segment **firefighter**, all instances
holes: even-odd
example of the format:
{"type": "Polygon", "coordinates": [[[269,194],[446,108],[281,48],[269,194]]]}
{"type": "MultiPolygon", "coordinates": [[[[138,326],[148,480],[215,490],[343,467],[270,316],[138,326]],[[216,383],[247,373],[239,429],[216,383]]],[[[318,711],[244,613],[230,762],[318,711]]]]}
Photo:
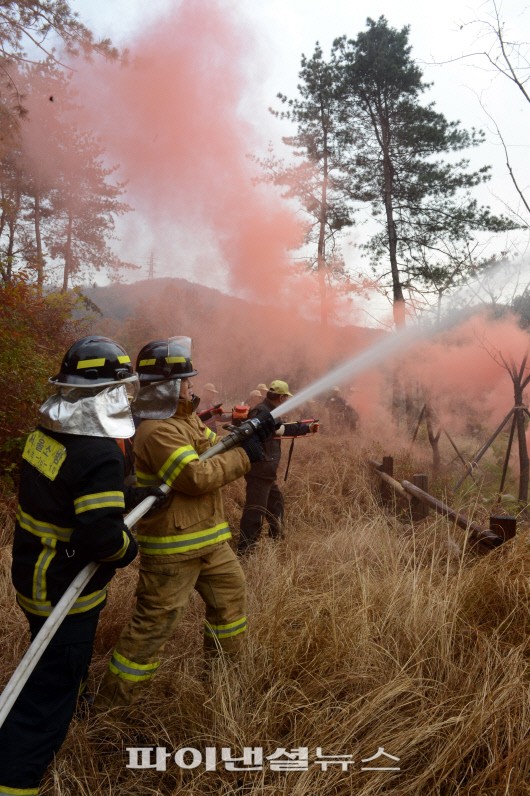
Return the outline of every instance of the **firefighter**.
{"type": "Polygon", "coordinates": [[[203,406],[202,410],[197,412],[206,426],[213,431],[217,432],[217,423],[219,416],[223,414],[222,404],[219,400],[219,393],[213,383],[208,383],[203,386],[200,396],[199,403],[203,406]]]}
{"type": "Polygon", "coordinates": [[[219,651],[229,654],[238,653],[246,628],[246,587],[242,569],[228,541],[232,536],[224,514],[221,487],[245,474],[253,462],[263,457],[261,438],[273,433],[275,424],[269,413],[264,413],[262,428],[241,445],[204,460],[199,457],[215,442],[216,434],[208,429],[196,414],[192,380],[197,373],[191,361],[191,340],[185,336],[147,343],[139,353],[137,367],[142,391],[180,383],[180,391],[174,412],[163,419],[143,419],[138,428],[134,444],[138,482],[145,485],[167,484],[171,489],[168,504],[137,525],[137,537],[140,549],[140,568],[135,611],[119,639],[95,702],[96,710],[135,703],[158,669],[162,651],[172,636],[195,588],[205,603],[204,645],[207,653],[219,651]]]}
{"type": "Polygon", "coordinates": [[[124,522],[124,456],[117,442],[133,436],[134,426],[129,404],[139,384],[125,349],[107,337],[93,336],[78,340],[66,353],[59,374],[49,380],[57,390],[39,409],[39,426],[28,437],[24,450],[13,544],[12,577],[18,603],[28,621],[32,640],[77,574],[92,560],[101,563],[95,574],[74,603],[29,678],[0,731],[0,794],[37,794],[42,776],[63,742],[87,675],[99,614],[105,603],[107,586],[116,569],[131,563],[138,549],[124,522]]]}
{"type": "Polygon", "coordinates": [[[224,411],[222,404],[219,400],[219,392],[212,383],[206,383],[202,389],[201,396],[195,398],[197,407],[202,403],[205,408],[201,410],[197,409],[197,414],[205,425],[214,432],[217,433],[219,424],[228,423],[232,421],[232,413],[224,411]]]}
{"type": "Polygon", "coordinates": [[[260,404],[265,396],[263,396],[260,390],[256,389],[251,391],[246,402],[250,410],[254,408],[259,404],[260,404]]]}
{"type": "Polygon", "coordinates": [[[355,431],[357,428],[359,416],[355,409],[345,400],[341,394],[340,387],[335,386],[326,400],[325,405],[328,413],[329,427],[332,432],[337,433],[344,433],[345,430],[355,431]]]}
{"type": "Polygon", "coordinates": [[[218,401],[219,391],[215,387],[214,383],[208,383],[203,386],[202,390],[201,397],[204,400],[205,406],[212,406],[219,402],[218,401]]]}
{"type": "MultiPolygon", "coordinates": [[[[245,476],[246,484],[246,499],[240,523],[240,535],[238,545],[238,553],[242,555],[252,550],[258,542],[264,518],[268,521],[269,535],[274,541],[283,538],[284,499],[276,480],[281,454],[281,435],[286,435],[292,437],[304,435],[316,429],[318,424],[299,423],[282,423],[275,435],[264,442],[265,460],[254,462],[249,473],[245,476]]],[[[249,418],[255,417],[266,411],[270,411],[279,408],[292,394],[286,381],[274,380],[268,387],[265,399],[249,412],[249,418]]]]}

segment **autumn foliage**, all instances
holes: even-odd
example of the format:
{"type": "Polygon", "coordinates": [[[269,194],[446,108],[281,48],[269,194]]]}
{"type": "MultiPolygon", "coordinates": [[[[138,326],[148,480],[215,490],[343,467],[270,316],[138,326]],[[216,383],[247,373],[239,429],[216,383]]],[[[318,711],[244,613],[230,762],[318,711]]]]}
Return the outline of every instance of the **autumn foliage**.
{"type": "Polygon", "coordinates": [[[55,373],[67,347],[84,332],[84,321],[75,319],[73,312],[78,300],[76,294],[66,294],[51,293],[45,296],[38,296],[35,287],[22,280],[17,280],[9,284],[0,285],[0,371],[2,375],[2,387],[0,394],[0,482],[15,469],[25,435],[35,424],[36,410],[49,393],[48,378],[55,373]]]}

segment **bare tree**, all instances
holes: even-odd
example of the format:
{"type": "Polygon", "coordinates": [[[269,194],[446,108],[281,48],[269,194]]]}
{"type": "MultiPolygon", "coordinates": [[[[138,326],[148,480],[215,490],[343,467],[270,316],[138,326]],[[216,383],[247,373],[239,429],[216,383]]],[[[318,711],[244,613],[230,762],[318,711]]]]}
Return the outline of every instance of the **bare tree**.
{"type": "MultiPolygon", "coordinates": [[[[456,60],[473,60],[485,64],[486,68],[508,81],[525,100],[530,104],[530,42],[516,41],[510,37],[505,19],[501,16],[501,7],[496,0],[490,0],[482,8],[490,10],[485,16],[463,24],[461,27],[478,29],[477,44],[483,44],[483,49],[477,49],[460,57],[456,60]]],[[[513,185],[528,215],[524,218],[516,214],[526,227],[530,224],[530,199],[527,188],[522,185],[515,172],[509,154],[509,149],[499,123],[485,108],[481,101],[481,106],[493,125],[504,152],[506,167],[513,185]]],[[[520,14],[527,13],[527,9],[522,9],[520,14]]]]}

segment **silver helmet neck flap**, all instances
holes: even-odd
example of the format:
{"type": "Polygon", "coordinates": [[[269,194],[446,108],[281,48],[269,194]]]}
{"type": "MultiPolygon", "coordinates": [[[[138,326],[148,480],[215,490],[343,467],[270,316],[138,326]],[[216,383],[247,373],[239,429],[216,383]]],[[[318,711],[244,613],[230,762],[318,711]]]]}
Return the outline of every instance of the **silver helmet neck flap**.
{"type": "Polygon", "coordinates": [[[58,389],[39,409],[39,424],[45,428],[61,433],[99,437],[128,438],[134,435],[135,428],[130,405],[138,390],[138,378],[134,371],[129,357],[121,346],[108,338],[96,336],[90,336],[77,341],[65,355],[60,372],[49,380],[58,389]]]}
{"type": "Polygon", "coordinates": [[[158,340],[147,343],[138,354],[137,368],[140,384],[140,390],[132,406],[134,416],[140,419],[165,419],[174,415],[177,410],[180,393],[181,378],[188,378],[198,373],[193,367],[191,356],[191,337],[177,336],[164,340],[158,340]]]}

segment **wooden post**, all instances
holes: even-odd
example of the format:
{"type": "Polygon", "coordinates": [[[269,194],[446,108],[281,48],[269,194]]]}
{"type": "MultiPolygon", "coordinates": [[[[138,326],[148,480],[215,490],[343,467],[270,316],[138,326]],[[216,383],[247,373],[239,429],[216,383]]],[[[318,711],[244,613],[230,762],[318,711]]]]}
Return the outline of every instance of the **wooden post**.
{"type": "Polygon", "coordinates": [[[493,434],[484,444],[481,448],[474,456],[471,462],[468,466],[464,475],[458,480],[453,489],[456,491],[470,474],[496,438],[504,428],[508,421],[512,416],[515,410],[515,407],[513,407],[493,434]]]}
{"type": "MultiPolygon", "coordinates": [[[[413,522],[420,521],[428,517],[429,512],[429,508],[427,504],[413,495],[410,506],[411,506],[411,515],[413,522]]],[[[413,484],[424,492],[428,493],[428,474],[414,474],[412,480],[413,484]]]]}
{"type": "MultiPolygon", "coordinates": [[[[394,496],[392,488],[385,481],[381,480],[380,485],[380,492],[382,504],[386,506],[392,505],[394,501],[394,496]]],[[[382,462],[380,469],[380,471],[393,478],[393,465],[394,461],[392,456],[384,456],[382,462]]]]}
{"type": "Polygon", "coordinates": [[[512,538],[516,535],[516,518],[511,516],[501,515],[490,515],[490,521],[489,525],[490,529],[505,541],[512,538]]]}

